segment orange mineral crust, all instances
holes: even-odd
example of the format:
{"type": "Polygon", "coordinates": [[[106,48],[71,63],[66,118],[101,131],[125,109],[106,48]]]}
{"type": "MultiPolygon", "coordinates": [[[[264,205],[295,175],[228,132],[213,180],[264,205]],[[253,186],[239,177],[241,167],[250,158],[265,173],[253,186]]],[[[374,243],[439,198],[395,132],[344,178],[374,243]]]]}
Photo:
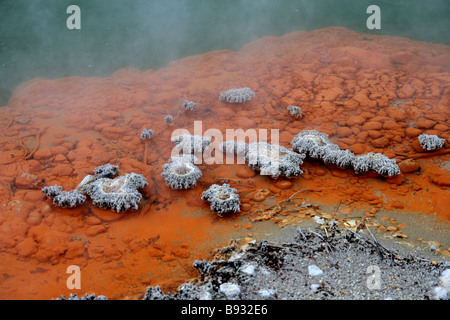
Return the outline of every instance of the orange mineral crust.
{"type": "Polygon", "coordinates": [[[210,257],[213,249],[226,243],[237,229],[248,232],[267,208],[290,197],[309,203],[328,205],[343,204],[357,210],[401,210],[406,214],[414,212],[439,216],[443,220],[450,220],[450,47],[395,37],[366,35],[340,28],[328,28],[307,32],[294,32],[281,37],[266,37],[245,46],[238,52],[226,50],[210,52],[176,61],[159,70],[120,69],[107,78],[87,78],[75,76],[61,79],[34,79],[16,88],[7,106],[0,109],[0,299],[49,299],[72,293],[93,293],[115,299],[136,299],[142,297],[147,286],[161,286],[164,291],[173,290],[188,279],[197,276],[191,264],[196,260],[210,257]],[[201,164],[202,177],[195,188],[184,190],[170,190],[161,175],[163,164],[167,163],[174,145],[171,141],[172,131],[184,128],[194,135],[194,121],[201,121],[202,130],[217,129],[225,135],[227,129],[270,129],[279,129],[279,144],[288,148],[293,137],[303,130],[316,130],[327,134],[332,142],[360,156],[371,151],[395,158],[402,174],[385,178],[373,172],[360,173],[306,157],[301,168],[305,172],[298,177],[273,179],[256,173],[245,164],[201,164]],[[93,206],[90,199],[77,208],[66,209],[55,206],[40,190],[44,186],[60,185],[65,190],[73,190],[94,168],[107,163],[118,165],[122,174],[133,172],[143,175],[149,184],[141,190],[143,197],[138,209],[118,213],[93,206]],[[210,210],[209,204],[201,199],[202,194],[212,183],[227,183],[240,194],[241,212],[221,217],[210,210]],[[241,104],[230,104],[218,99],[221,91],[249,86],[255,94],[252,100],[241,104]],[[444,147],[431,151],[423,150],[416,138],[422,133],[436,135],[446,140],[444,147]],[[78,265],[81,271],[81,289],[67,289],[67,269],[69,265],[78,265]],[[301,106],[302,118],[289,117],[286,107],[301,106]],[[139,139],[143,128],[154,130],[155,134],[146,142],[139,139]],[[183,111],[182,106],[184,99],[198,103],[193,111],[183,111]],[[173,117],[173,124],[163,121],[168,114],[173,117]]]}

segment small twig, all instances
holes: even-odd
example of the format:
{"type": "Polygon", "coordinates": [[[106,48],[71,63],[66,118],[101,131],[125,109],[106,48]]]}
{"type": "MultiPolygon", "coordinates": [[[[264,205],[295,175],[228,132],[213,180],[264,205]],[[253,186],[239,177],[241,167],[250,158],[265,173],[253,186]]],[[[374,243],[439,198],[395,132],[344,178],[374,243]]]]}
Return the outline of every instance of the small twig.
{"type": "Polygon", "coordinates": [[[323,241],[324,239],[325,238],[321,235],[311,230],[308,231],[310,232],[321,238],[323,241]]]}
{"type": "Polygon", "coordinates": [[[286,249],[286,246],[272,243],[265,242],[264,245],[265,247],[269,247],[271,248],[283,250],[286,249]]]}
{"type": "Polygon", "coordinates": [[[301,192],[309,190],[310,189],[307,188],[299,190],[293,194],[287,199],[285,199],[279,202],[274,206],[273,207],[277,206],[283,203],[288,202],[297,194],[301,192]]]}
{"type": "Polygon", "coordinates": [[[27,156],[28,152],[28,150],[24,144],[23,140],[22,139],[21,137],[19,140],[18,138],[18,143],[21,148],[24,149],[25,153],[25,157],[27,156]]]}
{"type": "Polygon", "coordinates": [[[293,194],[286,200],[284,201],[288,202],[297,194],[304,191],[309,190],[307,189],[308,188],[299,190],[293,194]]]}
{"type": "Polygon", "coordinates": [[[386,248],[378,242],[373,234],[370,230],[368,226],[366,225],[365,225],[367,230],[368,230],[372,237],[375,243],[381,247],[388,252],[391,253],[391,251],[386,248]]]}
{"type": "Polygon", "coordinates": [[[38,149],[40,145],[40,138],[41,132],[40,132],[36,134],[36,143],[35,148],[24,158],[27,159],[31,158],[38,149]]]}
{"type": "Polygon", "coordinates": [[[335,214],[336,214],[340,207],[341,203],[341,202],[340,200],[337,206],[333,212],[332,217],[333,219],[335,214]]]}
{"type": "Polygon", "coordinates": [[[383,260],[384,259],[382,253],[381,253],[376,245],[376,244],[373,243],[365,239],[361,236],[352,230],[350,229],[347,230],[349,231],[359,239],[369,244],[374,247],[378,254],[381,260],[383,260]]]}
{"type": "Polygon", "coordinates": [[[306,236],[305,236],[300,227],[298,227],[297,230],[297,232],[299,232],[301,236],[302,236],[304,240],[306,240],[306,236]]]}
{"type": "Polygon", "coordinates": [[[313,206],[310,204],[306,204],[302,205],[298,207],[285,211],[285,212],[289,212],[304,208],[307,208],[313,206]]]}
{"type": "Polygon", "coordinates": [[[324,230],[327,238],[329,238],[329,237],[326,227],[324,227],[324,230]]]}
{"type": "Polygon", "coordinates": [[[379,250],[377,246],[375,246],[377,245],[385,250],[390,254],[392,254],[392,253],[378,242],[373,234],[370,230],[368,226],[366,224],[366,229],[368,230],[371,235],[376,245],[373,244],[371,242],[367,242],[373,245],[377,251],[377,252],[379,255],[381,260],[383,260],[383,256],[381,252],[379,250]]]}
{"type": "Polygon", "coordinates": [[[363,222],[367,220],[367,218],[363,217],[359,217],[357,218],[361,218],[361,219],[355,229],[357,230],[355,231],[359,231],[361,227],[360,227],[361,225],[366,226],[363,222]]]}
{"type": "Polygon", "coordinates": [[[13,124],[14,120],[14,118],[10,118],[12,119],[9,119],[9,122],[5,128],[4,131],[8,130],[11,125],[13,124]]]}

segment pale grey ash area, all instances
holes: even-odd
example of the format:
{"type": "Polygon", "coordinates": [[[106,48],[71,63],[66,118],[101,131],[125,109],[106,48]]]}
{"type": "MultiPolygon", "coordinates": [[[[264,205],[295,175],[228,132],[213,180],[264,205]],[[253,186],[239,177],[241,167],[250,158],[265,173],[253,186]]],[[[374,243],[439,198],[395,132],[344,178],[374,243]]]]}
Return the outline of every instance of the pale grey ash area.
{"type": "Polygon", "coordinates": [[[326,230],[318,228],[292,228],[281,235],[268,240],[253,241],[241,246],[236,243],[221,249],[222,260],[199,260],[193,263],[199,274],[197,281],[190,281],[180,286],[178,292],[164,293],[158,286],[148,287],[143,300],[405,300],[450,299],[450,260],[440,257],[433,259],[411,255],[407,249],[393,248],[383,241],[379,241],[366,231],[355,232],[332,224],[326,230]]]}

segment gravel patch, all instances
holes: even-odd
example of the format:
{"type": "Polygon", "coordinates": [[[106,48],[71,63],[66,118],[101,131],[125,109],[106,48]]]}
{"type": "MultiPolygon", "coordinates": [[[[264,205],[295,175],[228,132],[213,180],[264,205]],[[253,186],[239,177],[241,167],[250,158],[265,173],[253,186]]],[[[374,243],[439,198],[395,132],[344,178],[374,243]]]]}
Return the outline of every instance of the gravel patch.
{"type": "Polygon", "coordinates": [[[235,241],[230,245],[219,250],[215,260],[211,261],[203,260],[193,263],[199,274],[198,278],[181,285],[178,292],[165,294],[157,287],[148,287],[144,300],[339,300],[414,300],[449,299],[450,288],[448,278],[450,263],[445,257],[425,258],[409,255],[407,251],[389,247],[386,243],[381,244],[368,229],[356,231],[340,227],[332,222],[326,225],[302,229],[297,227],[290,237],[254,241],[241,245],[235,241]]]}

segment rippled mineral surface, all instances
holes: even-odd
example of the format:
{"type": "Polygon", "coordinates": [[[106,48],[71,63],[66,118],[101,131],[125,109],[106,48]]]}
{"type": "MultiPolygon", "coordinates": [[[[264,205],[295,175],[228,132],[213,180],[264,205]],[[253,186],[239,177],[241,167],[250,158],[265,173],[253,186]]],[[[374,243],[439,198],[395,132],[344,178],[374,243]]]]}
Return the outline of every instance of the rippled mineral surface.
{"type": "MultiPolygon", "coordinates": [[[[273,210],[273,205],[289,198],[299,206],[306,203],[337,208],[333,214],[348,215],[352,212],[361,212],[369,221],[377,217],[378,212],[395,210],[400,216],[425,215],[436,217],[445,225],[450,218],[450,148],[450,48],[444,45],[413,41],[399,37],[364,35],[340,28],[328,28],[307,32],[294,32],[281,37],[266,37],[246,45],[238,52],[225,50],[210,52],[176,61],[159,70],[120,69],[107,78],[86,78],[76,76],[52,80],[37,78],[16,88],[8,104],[0,110],[0,297],[14,299],[49,299],[72,293],[104,295],[111,299],[141,299],[147,286],[160,286],[164,291],[173,290],[188,279],[197,276],[191,263],[210,256],[212,249],[225,244],[233,232],[240,231],[247,236],[261,219],[281,224],[312,216],[306,212],[273,210]],[[170,158],[173,145],[170,141],[173,130],[184,127],[194,135],[194,121],[202,121],[202,131],[214,128],[224,133],[226,129],[279,129],[279,145],[289,148],[292,138],[304,129],[325,132],[333,143],[358,155],[374,151],[396,159],[402,173],[392,177],[384,177],[372,172],[360,173],[307,158],[302,165],[303,174],[293,179],[282,178],[275,180],[255,172],[244,164],[199,164],[203,176],[195,188],[187,190],[170,190],[161,175],[163,165],[170,158]],[[73,190],[94,168],[107,163],[119,166],[121,175],[132,172],[144,175],[149,185],[142,189],[143,199],[137,210],[118,213],[93,206],[90,199],[75,209],[58,208],[40,191],[43,186],[61,185],[64,190],[73,190]],[[226,183],[239,191],[242,211],[223,218],[211,213],[208,203],[201,199],[202,192],[214,183],[226,183]],[[250,87],[256,95],[244,104],[229,104],[219,99],[220,91],[243,87],[250,87]],[[418,139],[423,132],[447,140],[444,147],[434,151],[422,150],[418,139]],[[70,264],[81,268],[81,290],[69,290],[66,285],[70,264]],[[290,105],[300,106],[304,117],[294,120],[285,110],[290,105]],[[151,128],[155,133],[146,143],[139,138],[143,128],[151,128]],[[193,111],[180,112],[185,99],[198,103],[193,111]],[[174,116],[173,126],[168,126],[163,119],[168,115],[174,116]]],[[[386,232],[396,232],[403,227],[397,224],[391,228],[384,226],[386,232]]],[[[448,254],[448,247],[441,247],[442,254],[448,254]]]]}

